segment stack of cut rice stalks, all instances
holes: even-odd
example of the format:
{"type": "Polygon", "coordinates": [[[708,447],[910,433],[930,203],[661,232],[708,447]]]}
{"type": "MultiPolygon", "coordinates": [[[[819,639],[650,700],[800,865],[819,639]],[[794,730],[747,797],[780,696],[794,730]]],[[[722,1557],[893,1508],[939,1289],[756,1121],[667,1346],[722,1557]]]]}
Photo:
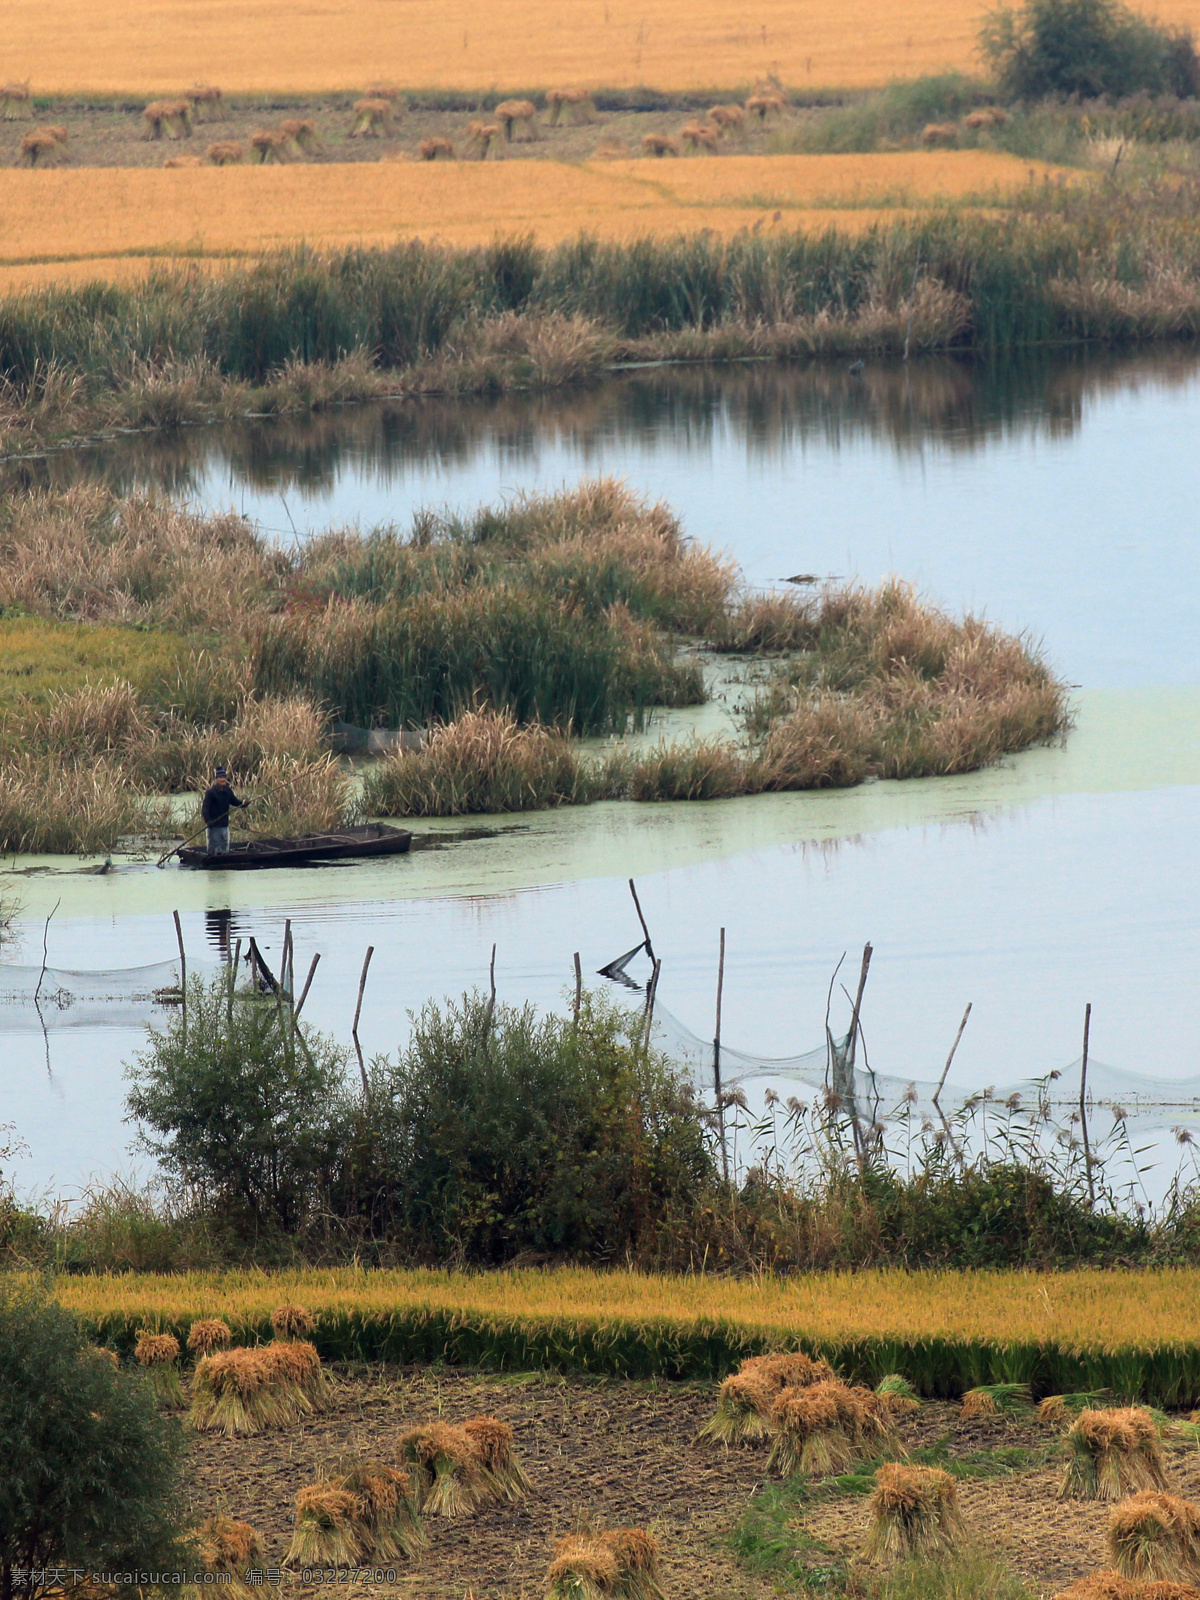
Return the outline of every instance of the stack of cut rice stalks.
{"type": "Polygon", "coordinates": [[[547,1577],[546,1600],[665,1600],[660,1578],[658,1545],[646,1530],[635,1528],[620,1528],[596,1534],[582,1533],[571,1535],[559,1541],[547,1577]]]}
{"type": "Polygon", "coordinates": [[[417,1501],[423,1513],[451,1517],[469,1514],[489,1503],[518,1500],[529,1488],[527,1477],[513,1453],[512,1428],[495,1417],[479,1416],[459,1425],[437,1422],[425,1424],[403,1435],[398,1446],[400,1460],[412,1477],[417,1501]]]}
{"type": "Polygon", "coordinates": [[[406,1472],[377,1462],[354,1462],[299,1490],[295,1503],[295,1530],[285,1563],[300,1567],[352,1567],[366,1560],[392,1561],[414,1557],[424,1542],[412,1477],[406,1472]]]}

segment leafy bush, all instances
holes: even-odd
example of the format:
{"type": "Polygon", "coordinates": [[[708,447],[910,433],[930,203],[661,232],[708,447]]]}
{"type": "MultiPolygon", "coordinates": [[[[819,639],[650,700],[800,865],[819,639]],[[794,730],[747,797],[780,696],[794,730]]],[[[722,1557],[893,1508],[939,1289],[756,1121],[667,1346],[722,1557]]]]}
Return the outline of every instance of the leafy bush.
{"type": "Polygon", "coordinates": [[[197,981],[189,985],[187,1016],[175,1016],[164,1030],[148,1029],[148,1048],[127,1068],[129,1117],[144,1125],[139,1134],[140,1147],[158,1159],[169,1178],[207,1204],[231,1206],[247,1221],[295,1231],[304,1221],[340,1142],[345,1053],[313,1030],[293,1025],[271,997],[233,991],[223,976],[206,986],[197,981]]]}
{"type": "Polygon", "coordinates": [[[370,1103],[357,1176],[359,1206],[372,1215],[373,1229],[399,1237],[416,1258],[492,1265],[526,1251],[558,1255],[627,1256],[652,1240],[666,1215],[688,1209],[715,1178],[708,1133],[691,1093],[662,1057],[640,1045],[638,1020],[593,997],[585,997],[577,1029],[569,1018],[535,1016],[532,1007],[492,1009],[478,994],[453,1004],[427,1006],[416,1019],[412,1040],[395,1061],[379,1060],[372,1066],[370,1103]]]}
{"type": "Polygon", "coordinates": [[[150,1388],[133,1372],[119,1372],[85,1341],[73,1316],[50,1300],[33,1280],[0,1274],[0,1437],[4,1440],[5,1460],[0,1479],[0,1597],[12,1600],[15,1572],[62,1568],[169,1571],[182,1567],[189,1555],[179,1536],[179,1473],[184,1447],[182,1429],[160,1417],[150,1388]]]}
{"type": "Polygon", "coordinates": [[[802,151],[844,153],[872,151],[889,142],[909,140],[919,135],[927,124],[953,121],[990,98],[982,85],[959,73],[946,73],[892,84],[860,101],[824,113],[777,141],[782,148],[802,151]]]}
{"type": "Polygon", "coordinates": [[[1200,92],[1200,67],[1190,32],[1166,29],[1131,11],[1118,0],[1029,0],[1020,14],[1004,8],[992,13],[980,34],[981,49],[1007,95],[1027,101],[1054,95],[1125,97],[1142,91],[1190,97],[1200,92]]]}

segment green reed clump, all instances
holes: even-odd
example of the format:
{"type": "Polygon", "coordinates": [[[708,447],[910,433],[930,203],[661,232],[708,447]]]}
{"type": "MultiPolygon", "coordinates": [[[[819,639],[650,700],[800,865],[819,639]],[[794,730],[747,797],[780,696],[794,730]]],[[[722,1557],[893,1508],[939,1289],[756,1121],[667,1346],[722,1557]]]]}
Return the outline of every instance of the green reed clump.
{"type": "Polygon", "coordinates": [[[452,718],[482,699],[492,706],[510,710],[520,720],[570,725],[581,734],[616,732],[641,724],[650,706],[700,703],[705,695],[699,666],[679,660],[656,632],[617,609],[598,618],[574,614],[544,594],[500,586],[384,603],[331,600],[321,609],[293,610],[262,623],[256,643],[256,682],[263,693],[304,692],[336,709],[346,720],[364,725],[418,726],[452,718]]]}
{"type": "Polygon", "coordinates": [[[584,803],[597,797],[598,784],[569,737],[536,724],[520,726],[510,714],[473,711],[435,730],[423,750],[409,753],[399,751],[366,771],[362,805],[369,816],[452,816],[473,813],[500,813],[584,803]]]}

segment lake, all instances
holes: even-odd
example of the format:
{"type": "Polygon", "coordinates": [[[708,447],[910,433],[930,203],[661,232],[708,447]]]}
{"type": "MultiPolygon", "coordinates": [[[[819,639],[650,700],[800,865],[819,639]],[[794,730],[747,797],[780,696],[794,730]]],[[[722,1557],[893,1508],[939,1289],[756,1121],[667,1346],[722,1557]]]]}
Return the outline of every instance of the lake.
{"type": "MultiPolygon", "coordinates": [[[[1200,360],[1183,350],[1132,356],[1048,357],[995,367],[947,359],[866,369],[674,368],[629,370],[584,393],[478,401],[399,401],[290,420],[188,429],[166,439],[135,435],[4,467],[9,482],[59,484],[92,479],[243,512],[286,541],[336,523],[404,525],[421,505],[461,507],[609,473],[674,506],[694,538],[731,552],[755,585],[807,574],[874,581],[896,573],[953,610],[974,609],[1035,638],[1076,688],[1077,726],[1063,747],[1033,750],[985,774],[696,805],[614,805],[488,821],[480,831],[433,823],[412,857],[298,873],[207,875],[128,864],[98,878],[65,861],[13,861],[22,943],[8,961],[57,969],[126,968],[173,958],[177,908],[192,961],[217,961],[229,939],[252,934],[276,952],[290,917],[301,971],[314,951],[322,955],[306,1016],[346,1038],[365,947],[374,945],[360,1032],[365,1051],[395,1049],[413,1007],[486,981],[493,942],[500,1000],[555,1005],[570,982],[574,950],[590,973],[641,938],[626,880],[633,875],[663,967],[659,1001],[701,1040],[712,1032],[719,928],[727,928],[724,1039],[753,1056],[792,1056],[821,1044],[829,979],[844,950],[855,975],[863,943],[875,946],[863,1020],[873,1066],[894,1078],[937,1079],[967,1000],[974,1006],[952,1073],[961,1089],[1014,1085],[1078,1058],[1085,1001],[1092,1001],[1095,1059],[1150,1083],[1196,1075],[1200,787],[1200,360]]],[[[9,1069],[0,1122],[14,1122],[29,1151],[11,1166],[21,1185],[66,1188],[131,1165],[120,1068],[144,1039],[139,1021],[116,1007],[108,1027],[69,1005],[41,1024],[26,1005],[0,1005],[9,1069]]],[[[719,725],[737,691],[731,685],[713,705],[663,718],[657,732],[719,725]]]]}

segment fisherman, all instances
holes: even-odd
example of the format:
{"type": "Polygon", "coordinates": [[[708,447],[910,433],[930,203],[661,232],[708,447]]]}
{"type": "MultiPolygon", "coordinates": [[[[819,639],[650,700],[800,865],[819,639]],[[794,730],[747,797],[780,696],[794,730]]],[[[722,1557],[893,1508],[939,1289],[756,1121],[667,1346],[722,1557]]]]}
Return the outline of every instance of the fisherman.
{"type": "Polygon", "coordinates": [[[215,768],[214,781],[204,794],[202,802],[202,817],[207,829],[207,851],[209,855],[218,855],[229,852],[229,808],[247,806],[249,801],[238,798],[231,788],[225,766],[219,765],[215,768]]]}

